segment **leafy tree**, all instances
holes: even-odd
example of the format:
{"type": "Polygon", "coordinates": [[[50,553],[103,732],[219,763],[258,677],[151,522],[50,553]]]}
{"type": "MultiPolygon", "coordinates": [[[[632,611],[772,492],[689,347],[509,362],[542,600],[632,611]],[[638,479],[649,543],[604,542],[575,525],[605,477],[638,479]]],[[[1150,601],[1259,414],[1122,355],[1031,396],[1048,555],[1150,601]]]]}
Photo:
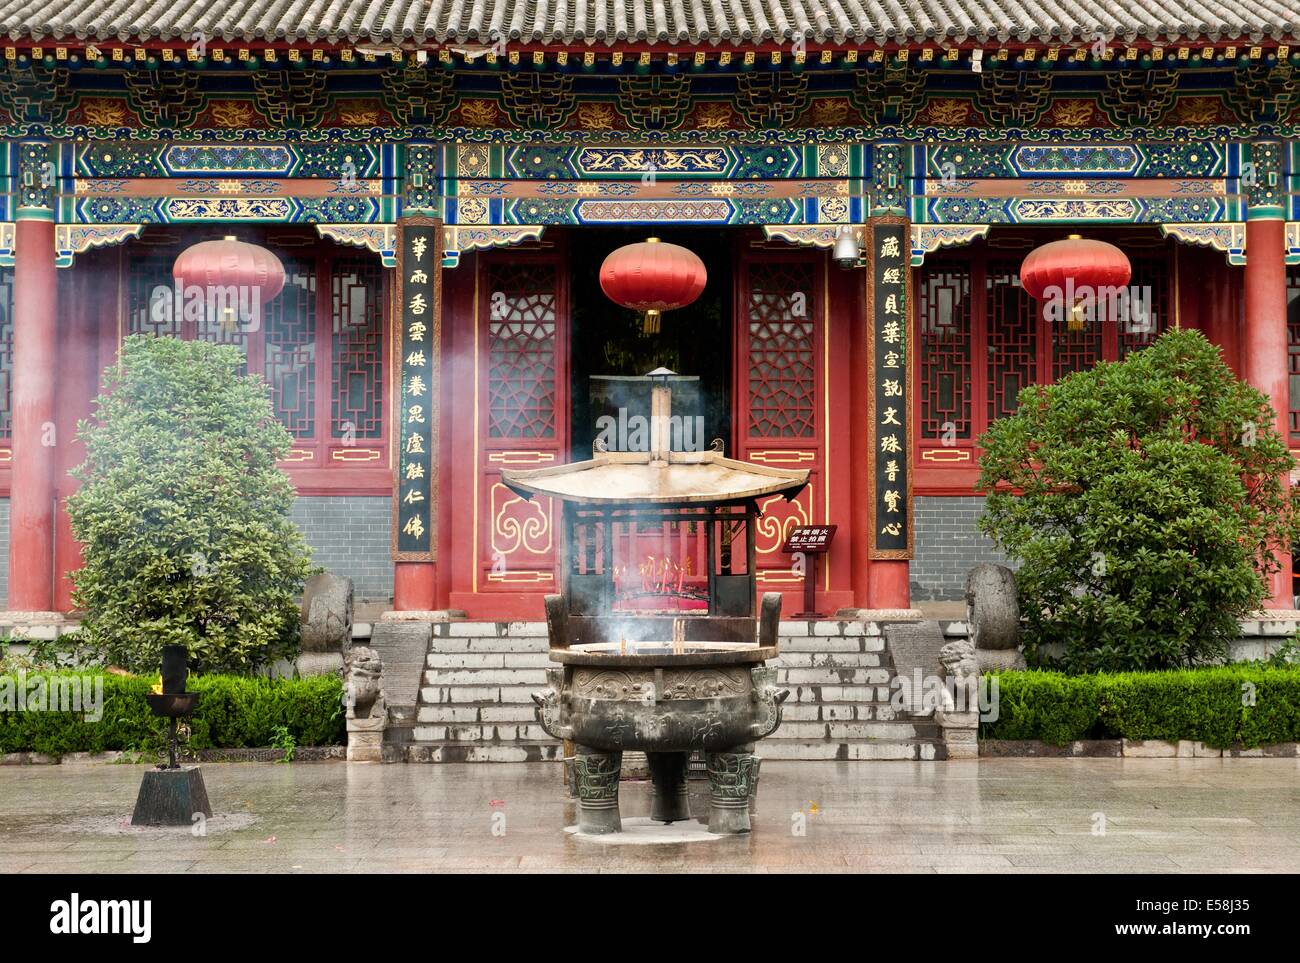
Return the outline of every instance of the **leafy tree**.
{"type": "Polygon", "coordinates": [[[84,567],[73,574],[75,604],[86,611],[79,640],[103,661],[136,671],[157,671],[164,643],[188,646],[192,666],[203,671],[245,671],[296,651],[299,614],[297,601],[310,570],[308,546],[289,516],[295,495],[289,479],[275,464],[289,452],[291,436],[275,419],[265,382],[239,373],[243,358],[233,346],[141,335],[126,338],[117,362],[106,370],[95,417],[78,425],[88,457],[73,473],[83,484],[67,501],[73,534],[82,543],[84,567]]]}
{"type": "Polygon", "coordinates": [[[995,422],[984,436],[979,487],[989,493],[979,527],[1020,563],[1018,577],[1028,657],[1042,659],[1044,644],[1060,644],[1068,671],[1129,670],[1180,667],[1223,657],[1229,641],[1239,633],[1238,620],[1257,610],[1267,594],[1262,574],[1278,570],[1271,549],[1286,547],[1297,533],[1287,478],[1293,463],[1266,396],[1236,378],[1213,346],[1197,331],[1171,331],[1142,352],[1068,376],[1055,385],[1025,387],[1016,414],[995,422]]]}

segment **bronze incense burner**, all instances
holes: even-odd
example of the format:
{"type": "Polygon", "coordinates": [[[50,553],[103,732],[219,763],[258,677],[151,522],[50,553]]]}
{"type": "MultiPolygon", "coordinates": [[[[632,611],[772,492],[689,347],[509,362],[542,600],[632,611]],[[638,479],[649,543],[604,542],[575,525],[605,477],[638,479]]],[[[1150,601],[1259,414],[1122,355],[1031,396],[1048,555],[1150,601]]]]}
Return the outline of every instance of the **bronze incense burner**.
{"type": "Polygon", "coordinates": [[[651,452],[609,452],[597,448],[591,461],[536,470],[502,472],[504,483],[525,498],[544,494],[563,503],[563,593],[545,599],[551,659],[562,667],[548,671],[548,689],[534,696],[541,725],[553,737],[574,742],[579,832],[596,834],[622,831],[617,799],[623,751],[646,752],[654,789],[652,819],[666,823],[690,819],[687,774],[691,753],[703,752],[709,779],[709,829],[717,833],[742,833],[750,830],[749,802],[756,790],[759,761],[753,744],[778,729],[787,692],[776,687],[776,670],[764,664],[777,656],[781,595],[766,593],[755,615],[758,499],[779,495],[792,500],[807,483],[808,472],[770,468],[724,458],[719,444],[704,452],[673,452],[667,447],[668,388],[656,386],[652,401],[651,452]]]}

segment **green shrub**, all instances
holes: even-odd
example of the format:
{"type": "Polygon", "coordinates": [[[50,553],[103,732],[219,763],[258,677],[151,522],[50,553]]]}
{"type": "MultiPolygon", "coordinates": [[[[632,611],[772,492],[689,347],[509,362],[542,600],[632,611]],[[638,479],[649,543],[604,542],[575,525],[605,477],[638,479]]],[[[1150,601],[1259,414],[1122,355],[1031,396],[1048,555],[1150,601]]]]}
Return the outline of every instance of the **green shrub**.
{"type": "Polygon", "coordinates": [[[196,671],[244,671],[295,653],[298,633],[298,599],[310,568],[308,547],[290,517],[295,490],[276,462],[290,451],[291,436],[276,420],[262,379],[238,374],[243,358],[234,347],[139,334],[125,339],[118,362],[106,371],[95,419],[78,425],[88,456],[74,474],[83,484],[67,501],[73,534],[82,545],[84,567],[73,574],[75,604],[86,611],[78,641],[94,657],[139,673],[157,671],[163,644],[185,644],[196,671]]]}
{"type": "Polygon", "coordinates": [[[1048,386],[1032,386],[1021,391],[1017,413],[994,423],[983,437],[980,488],[989,493],[980,526],[1019,566],[1017,579],[1026,626],[1026,656],[1041,664],[1043,645],[1058,644],[1064,653],[1060,667],[1075,672],[1178,668],[1223,658],[1240,620],[1261,607],[1266,591],[1261,574],[1278,568],[1271,549],[1289,544],[1297,527],[1283,479],[1294,465],[1285,442],[1277,433],[1267,397],[1235,377],[1216,349],[1197,331],[1173,331],[1118,363],[1103,363],[1048,386]]]}
{"type": "Polygon", "coordinates": [[[995,675],[998,686],[998,719],[982,726],[981,737],[993,739],[1036,739],[1059,745],[1081,739],[1122,738],[1134,740],[1199,741],[1216,748],[1300,741],[1300,667],[1232,666],[1158,672],[1093,674],[1076,676],[1047,671],[1004,672],[995,675]]]}
{"type": "MultiPolygon", "coordinates": [[[[278,680],[244,676],[210,675],[191,677],[186,688],[202,694],[195,715],[188,721],[192,732],[187,744],[193,749],[285,746],[288,739],[296,746],[341,745],[344,735],[343,690],[341,679],[333,675],[278,680]]],[[[0,753],[37,752],[58,756],[72,752],[98,752],[114,750],[157,751],[165,746],[166,721],[151,714],[144,696],[159,677],[63,671],[40,674],[50,677],[102,677],[104,688],[103,717],[97,721],[86,721],[83,713],[43,711],[0,711],[0,753]]],[[[0,686],[8,678],[14,686],[23,677],[0,677],[0,686]]]]}

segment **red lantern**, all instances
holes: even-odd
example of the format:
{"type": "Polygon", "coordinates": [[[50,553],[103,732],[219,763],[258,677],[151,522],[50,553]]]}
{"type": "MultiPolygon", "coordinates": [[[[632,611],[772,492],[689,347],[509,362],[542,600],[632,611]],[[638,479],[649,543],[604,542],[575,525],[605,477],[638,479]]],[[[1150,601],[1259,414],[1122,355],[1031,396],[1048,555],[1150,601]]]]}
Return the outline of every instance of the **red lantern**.
{"type": "MultiPolygon", "coordinates": [[[[232,235],[221,240],[205,241],[192,245],[179,255],[173,266],[173,279],[180,284],[182,295],[194,287],[202,289],[206,300],[218,292],[223,296],[235,294],[242,303],[249,303],[243,292],[254,294],[260,303],[268,302],[280,294],[285,284],[285,272],[282,263],[272,252],[258,245],[241,241],[232,235]]],[[[227,302],[223,312],[225,322],[233,327],[234,307],[227,302]]]]}
{"type": "Polygon", "coordinates": [[[701,259],[691,251],[681,246],[662,242],[657,238],[650,238],[643,242],[627,245],[612,252],[603,263],[599,274],[602,290],[611,300],[625,307],[646,312],[644,333],[652,334],[660,331],[660,315],[662,311],[675,309],[691,304],[703,291],[707,281],[707,272],[701,259]]]}
{"type": "Polygon", "coordinates": [[[1030,252],[1022,264],[1020,275],[1023,288],[1034,298],[1040,300],[1050,294],[1068,299],[1072,306],[1069,324],[1071,330],[1083,329],[1082,302],[1084,298],[1096,299],[1103,288],[1123,288],[1131,280],[1131,267],[1127,257],[1118,247],[1109,243],[1072,234],[1067,239],[1047,243],[1030,252]]]}

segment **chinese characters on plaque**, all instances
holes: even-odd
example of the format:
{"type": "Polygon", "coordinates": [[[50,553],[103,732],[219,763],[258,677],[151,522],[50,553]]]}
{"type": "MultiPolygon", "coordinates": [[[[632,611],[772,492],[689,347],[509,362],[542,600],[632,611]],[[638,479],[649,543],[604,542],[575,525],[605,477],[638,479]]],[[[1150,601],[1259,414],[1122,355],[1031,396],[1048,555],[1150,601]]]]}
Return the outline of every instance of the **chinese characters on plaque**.
{"type": "Polygon", "coordinates": [[[393,558],[398,561],[434,561],[436,556],[438,409],[442,247],[440,221],[413,216],[401,220],[398,233],[396,314],[400,329],[394,333],[399,396],[393,406],[396,445],[393,530],[393,558]]]}
{"type": "Polygon", "coordinates": [[[912,558],[908,357],[907,323],[910,295],[910,229],[905,219],[879,218],[868,223],[869,317],[871,328],[868,372],[871,404],[870,441],[873,458],[874,480],[870,558],[912,558]]]}

